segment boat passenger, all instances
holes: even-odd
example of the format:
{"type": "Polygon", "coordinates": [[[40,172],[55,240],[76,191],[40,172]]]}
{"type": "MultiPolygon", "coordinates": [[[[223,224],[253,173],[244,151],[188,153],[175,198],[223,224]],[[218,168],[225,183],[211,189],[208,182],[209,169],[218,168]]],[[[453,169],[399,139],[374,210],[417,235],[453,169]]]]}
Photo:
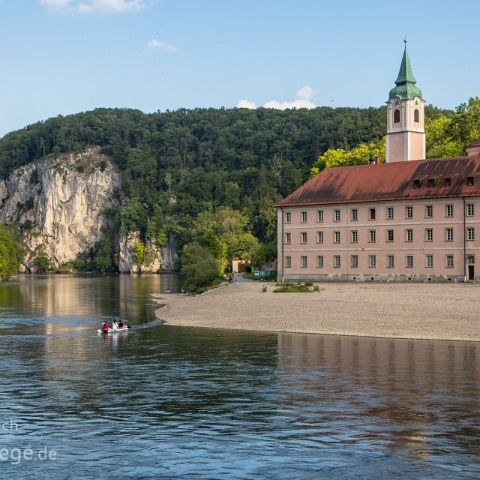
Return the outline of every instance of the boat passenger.
{"type": "Polygon", "coordinates": [[[107,321],[104,321],[102,325],[102,331],[108,331],[109,327],[109,325],[107,321]]]}
{"type": "Polygon", "coordinates": [[[121,319],[119,323],[119,328],[123,328],[127,327],[127,323],[126,325],[121,319]]]}
{"type": "Polygon", "coordinates": [[[114,331],[118,330],[118,324],[116,320],[115,319],[112,323],[112,330],[114,331]]]}

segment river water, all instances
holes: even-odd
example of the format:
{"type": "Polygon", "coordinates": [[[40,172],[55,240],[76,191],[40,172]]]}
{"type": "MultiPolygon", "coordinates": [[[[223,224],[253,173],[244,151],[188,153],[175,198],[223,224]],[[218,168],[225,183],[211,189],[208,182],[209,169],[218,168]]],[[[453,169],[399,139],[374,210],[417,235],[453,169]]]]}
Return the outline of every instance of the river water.
{"type": "Polygon", "coordinates": [[[480,478],[480,346],[475,343],[416,341],[290,334],[270,334],[168,326],[156,320],[149,293],[175,289],[175,276],[161,276],[100,278],[75,276],[26,277],[0,284],[0,479],[101,479],[324,479],[394,478],[431,479],[480,478]],[[125,318],[133,326],[129,332],[106,337],[94,333],[102,319],[125,318]]]}

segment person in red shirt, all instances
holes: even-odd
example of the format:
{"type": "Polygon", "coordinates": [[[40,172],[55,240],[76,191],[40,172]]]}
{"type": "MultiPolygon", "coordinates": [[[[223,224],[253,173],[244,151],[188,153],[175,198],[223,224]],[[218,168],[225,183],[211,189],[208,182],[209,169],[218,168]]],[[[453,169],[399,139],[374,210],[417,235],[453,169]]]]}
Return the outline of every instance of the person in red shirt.
{"type": "Polygon", "coordinates": [[[107,321],[104,321],[102,325],[102,331],[107,332],[108,332],[109,326],[107,321]]]}

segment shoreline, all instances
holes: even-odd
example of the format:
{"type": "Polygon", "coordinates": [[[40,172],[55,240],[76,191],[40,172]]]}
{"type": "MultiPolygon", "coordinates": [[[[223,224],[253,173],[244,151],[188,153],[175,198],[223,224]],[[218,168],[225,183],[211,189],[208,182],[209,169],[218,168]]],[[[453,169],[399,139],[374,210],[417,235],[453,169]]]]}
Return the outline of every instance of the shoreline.
{"type": "Polygon", "coordinates": [[[473,284],[403,284],[319,283],[320,292],[304,293],[273,293],[274,283],[241,282],[229,285],[223,285],[195,297],[178,294],[153,294],[152,299],[161,305],[155,312],[156,317],[169,325],[240,330],[261,332],[356,336],[362,337],[422,340],[480,341],[480,286],[473,284]],[[267,285],[267,292],[260,291],[267,285]]]}

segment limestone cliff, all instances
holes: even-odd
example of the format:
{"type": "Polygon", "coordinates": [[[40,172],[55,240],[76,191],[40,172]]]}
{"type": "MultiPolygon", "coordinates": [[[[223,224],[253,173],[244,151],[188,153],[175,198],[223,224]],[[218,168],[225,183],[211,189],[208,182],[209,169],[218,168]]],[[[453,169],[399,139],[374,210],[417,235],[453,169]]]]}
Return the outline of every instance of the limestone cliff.
{"type": "Polygon", "coordinates": [[[25,243],[28,249],[24,262],[25,270],[34,271],[33,259],[39,255],[48,257],[55,268],[86,254],[96,246],[108,221],[104,213],[107,208],[116,208],[115,191],[120,185],[119,177],[110,161],[95,148],[91,148],[80,154],[71,154],[42,159],[15,170],[6,180],[0,183],[0,221],[7,224],[17,224],[22,230],[25,243]]]}

